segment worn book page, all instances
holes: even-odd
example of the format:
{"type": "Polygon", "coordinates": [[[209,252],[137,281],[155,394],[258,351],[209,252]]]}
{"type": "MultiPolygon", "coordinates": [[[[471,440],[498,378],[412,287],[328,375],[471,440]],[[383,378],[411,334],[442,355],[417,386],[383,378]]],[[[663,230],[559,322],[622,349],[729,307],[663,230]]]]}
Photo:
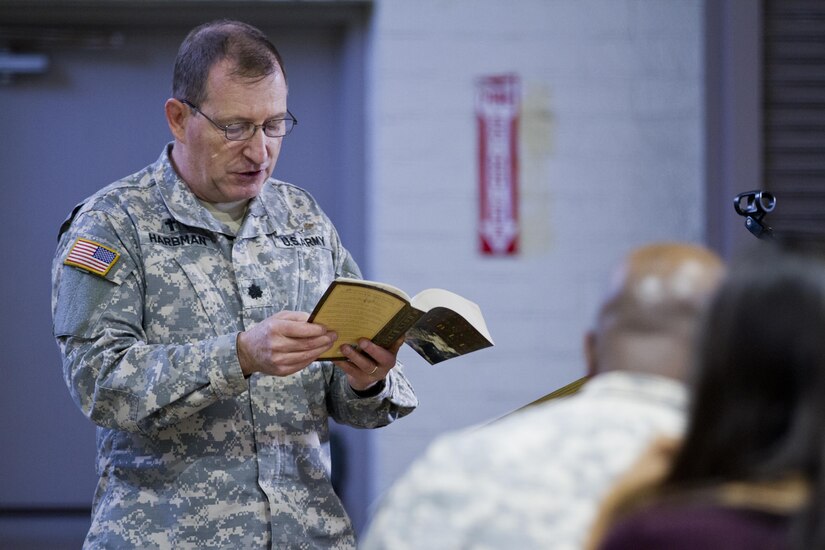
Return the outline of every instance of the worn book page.
{"type": "Polygon", "coordinates": [[[379,288],[344,283],[333,285],[328,294],[320,301],[310,321],[326,326],[329,329],[337,332],[338,339],[332,348],[320,357],[320,359],[344,359],[339,349],[342,344],[356,345],[359,338],[371,339],[407,304],[401,297],[379,288]]]}

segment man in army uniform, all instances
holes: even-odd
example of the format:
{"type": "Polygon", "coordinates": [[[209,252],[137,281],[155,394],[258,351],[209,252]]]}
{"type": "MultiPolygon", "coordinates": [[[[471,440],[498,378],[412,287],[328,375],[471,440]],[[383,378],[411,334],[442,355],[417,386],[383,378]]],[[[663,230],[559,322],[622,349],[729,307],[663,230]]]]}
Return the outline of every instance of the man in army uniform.
{"type": "Polygon", "coordinates": [[[577,394],[535,405],[485,427],[442,436],[427,451],[389,491],[363,541],[362,550],[380,550],[486,548],[577,550],[582,548],[598,503],[616,478],[658,433],[674,436],[682,432],[687,393],[683,382],[692,360],[693,338],[701,313],[725,272],[719,256],[700,246],[678,243],[657,243],[634,250],[617,269],[592,331],[584,339],[590,379],[577,394]]]}
{"type": "Polygon", "coordinates": [[[329,418],[356,427],[377,428],[411,412],[418,402],[395,357],[401,342],[385,350],[366,340],[341,349],[348,361],[324,362],[314,360],[332,346],[336,335],[322,326],[306,322],[311,309],[335,276],[360,277],[360,272],[327,216],[304,190],[271,178],[283,138],[297,122],[287,109],[287,82],[278,51],[259,30],[240,22],[218,21],[193,29],[180,47],[174,70],[173,95],[164,108],[173,139],[154,164],[99,191],[76,208],[63,227],[53,266],[53,327],[63,359],[64,375],[72,396],[85,415],[98,425],[98,482],[86,548],[351,548],[355,545],[351,524],[330,483],[329,418]]]}

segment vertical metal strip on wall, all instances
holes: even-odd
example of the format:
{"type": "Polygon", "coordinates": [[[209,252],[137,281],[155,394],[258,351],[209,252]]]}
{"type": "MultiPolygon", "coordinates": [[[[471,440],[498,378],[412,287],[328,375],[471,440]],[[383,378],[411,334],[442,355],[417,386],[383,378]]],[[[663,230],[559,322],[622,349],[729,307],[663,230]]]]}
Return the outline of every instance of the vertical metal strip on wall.
{"type": "Polygon", "coordinates": [[[776,210],[771,214],[771,224],[777,231],[790,230],[825,235],[825,3],[820,0],[764,0],[764,185],[778,197],[776,210]]]}

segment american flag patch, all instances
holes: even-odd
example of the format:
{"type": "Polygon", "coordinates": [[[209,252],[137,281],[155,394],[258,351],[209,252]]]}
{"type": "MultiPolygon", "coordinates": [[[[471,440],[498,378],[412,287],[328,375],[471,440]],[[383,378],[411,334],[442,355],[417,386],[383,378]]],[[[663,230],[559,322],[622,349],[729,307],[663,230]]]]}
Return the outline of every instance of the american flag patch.
{"type": "Polygon", "coordinates": [[[78,238],[72,246],[63,263],[66,265],[72,265],[102,276],[106,275],[117,261],[120,256],[120,254],[108,247],[96,242],[82,238],[78,238]]]}

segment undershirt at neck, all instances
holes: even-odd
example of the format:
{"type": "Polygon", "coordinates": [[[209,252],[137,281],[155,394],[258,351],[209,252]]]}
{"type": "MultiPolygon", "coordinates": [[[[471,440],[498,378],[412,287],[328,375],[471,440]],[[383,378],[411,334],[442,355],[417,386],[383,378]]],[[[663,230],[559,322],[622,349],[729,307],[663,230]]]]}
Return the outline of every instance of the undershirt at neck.
{"type": "Polygon", "coordinates": [[[237,234],[245,215],[249,199],[242,199],[238,201],[219,203],[212,203],[198,199],[199,202],[211,213],[214,218],[228,226],[231,230],[233,234],[237,234]]]}

